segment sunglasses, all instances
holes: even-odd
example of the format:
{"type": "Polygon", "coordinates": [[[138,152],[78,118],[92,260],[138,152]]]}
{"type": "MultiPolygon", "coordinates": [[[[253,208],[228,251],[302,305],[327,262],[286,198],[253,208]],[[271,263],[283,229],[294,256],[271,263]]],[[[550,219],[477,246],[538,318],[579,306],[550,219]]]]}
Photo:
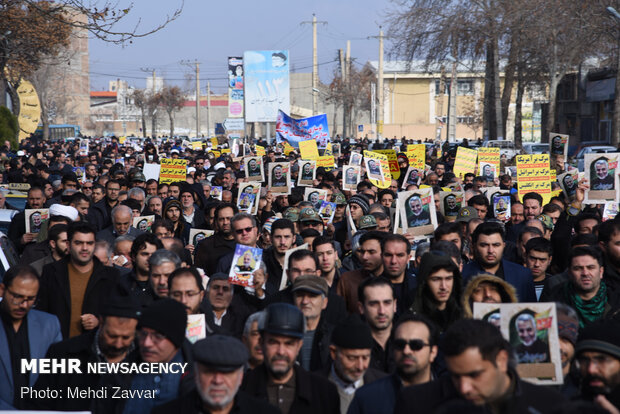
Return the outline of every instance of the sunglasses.
{"type": "Polygon", "coordinates": [[[409,345],[409,348],[413,351],[418,351],[422,349],[426,346],[430,346],[431,345],[419,339],[414,339],[409,341],[402,339],[396,339],[392,342],[395,349],[400,351],[404,350],[407,345],[409,345]]]}
{"type": "Polygon", "coordinates": [[[235,228],[235,233],[239,235],[243,234],[244,233],[249,233],[255,228],[253,227],[246,227],[248,228],[236,229],[235,228]]]}

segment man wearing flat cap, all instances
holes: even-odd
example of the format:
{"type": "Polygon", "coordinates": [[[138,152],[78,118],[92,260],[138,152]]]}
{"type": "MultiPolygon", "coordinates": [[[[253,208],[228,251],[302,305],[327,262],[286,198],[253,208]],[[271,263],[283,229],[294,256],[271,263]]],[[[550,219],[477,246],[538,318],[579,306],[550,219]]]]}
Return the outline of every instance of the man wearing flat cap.
{"type": "MultiPolygon", "coordinates": [[[[132,363],[138,361],[139,357],[134,341],[136,329],[141,308],[138,298],[125,292],[119,292],[107,297],[103,302],[99,316],[99,329],[51,345],[45,358],[68,359],[79,359],[83,373],[58,375],[52,374],[40,374],[34,388],[41,390],[59,390],[66,394],[66,388],[97,389],[103,386],[110,387],[117,386],[127,388],[131,379],[130,375],[98,374],[84,372],[88,363],[132,363]]],[[[105,399],[74,399],[48,398],[46,399],[34,399],[28,402],[28,408],[40,410],[67,411],[91,411],[95,413],[104,413],[113,412],[121,400],[105,399]]]]}
{"type": "Polygon", "coordinates": [[[580,332],[575,351],[577,364],[580,370],[582,379],[581,384],[581,398],[590,401],[612,413],[620,411],[620,322],[616,319],[608,319],[588,325],[584,330],[580,332]]]}
{"type": "Polygon", "coordinates": [[[231,413],[246,414],[277,414],[279,410],[263,400],[252,397],[239,390],[244,374],[244,367],[248,360],[249,356],[247,349],[238,339],[228,336],[216,334],[196,342],[193,347],[192,352],[195,363],[195,377],[196,389],[181,397],[163,405],[156,407],[151,413],[156,414],[176,414],[211,413],[226,414],[231,413]]]}
{"type": "Polygon", "coordinates": [[[141,361],[147,363],[186,364],[183,372],[169,372],[160,374],[150,373],[141,373],[134,376],[131,382],[130,390],[155,390],[156,398],[134,398],[127,400],[123,412],[127,414],[140,413],[148,413],[156,406],[169,402],[192,390],[194,386],[193,362],[190,344],[185,337],[187,322],[186,306],[175,300],[166,298],[154,302],[143,310],[138,322],[136,335],[138,342],[141,361]]]}
{"type": "Polygon", "coordinates": [[[264,358],[263,364],[246,373],[242,386],[242,390],[257,398],[267,401],[278,408],[284,414],[338,414],[340,410],[339,396],[336,387],[326,379],[316,374],[310,373],[294,363],[303,344],[304,330],[304,314],[294,306],[286,303],[275,303],[267,306],[261,341],[264,358]]]}
{"type": "Polygon", "coordinates": [[[337,386],[340,399],[340,414],[346,414],[357,389],[387,375],[382,372],[369,367],[372,349],[374,342],[369,326],[362,321],[358,315],[350,315],[347,319],[336,326],[331,335],[330,355],[333,362],[328,379],[337,386]]]}

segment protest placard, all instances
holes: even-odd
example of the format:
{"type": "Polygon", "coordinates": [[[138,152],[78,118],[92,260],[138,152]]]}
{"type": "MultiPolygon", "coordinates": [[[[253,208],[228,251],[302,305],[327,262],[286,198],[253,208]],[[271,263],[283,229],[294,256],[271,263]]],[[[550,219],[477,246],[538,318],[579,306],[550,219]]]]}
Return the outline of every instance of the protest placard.
{"type": "Polygon", "coordinates": [[[494,165],[496,172],[500,172],[500,148],[496,147],[481,147],[477,149],[478,153],[478,164],[485,163],[489,163],[494,165]]]}
{"type": "Polygon", "coordinates": [[[196,246],[203,240],[208,237],[212,236],[215,232],[212,230],[196,229],[192,228],[191,230],[190,228],[189,240],[189,244],[196,246]]]}
{"type": "Polygon", "coordinates": [[[569,135],[556,133],[554,132],[549,132],[550,151],[550,155],[555,156],[559,155],[563,156],[563,160],[566,161],[568,152],[569,140],[569,135]]]}
{"type": "Polygon", "coordinates": [[[476,150],[466,148],[462,147],[458,147],[454,166],[453,171],[456,176],[463,179],[465,174],[470,173],[475,173],[476,165],[477,154],[478,154],[476,150]]]}
{"type": "Polygon", "coordinates": [[[311,140],[300,141],[299,146],[301,158],[305,160],[318,160],[319,156],[318,148],[315,140],[309,139],[311,140]]]}
{"type": "Polygon", "coordinates": [[[447,221],[455,221],[458,215],[459,211],[463,205],[464,196],[463,192],[459,191],[440,191],[440,211],[443,215],[447,221]]]}
{"type": "Polygon", "coordinates": [[[584,161],[584,171],[590,187],[585,194],[585,203],[594,204],[602,204],[608,201],[618,201],[620,198],[620,188],[619,177],[617,173],[618,166],[618,162],[620,158],[620,153],[610,153],[600,154],[592,153],[590,154],[585,154],[584,161]]]}
{"type": "Polygon", "coordinates": [[[290,170],[290,164],[287,162],[278,162],[274,163],[269,163],[269,169],[268,184],[269,188],[273,193],[284,194],[290,194],[291,183],[290,170]]]}
{"type": "Polygon", "coordinates": [[[266,151],[264,147],[262,146],[256,145],[255,147],[255,151],[257,156],[264,156],[266,155],[266,151]]]}
{"type": "Polygon", "coordinates": [[[386,155],[388,159],[389,169],[390,167],[390,173],[393,179],[398,179],[400,176],[400,168],[398,162],[396,151],[392,149],[388,149],[386,150],[375,150],[375,152],[386,155]]]}
{"type": "Polygon", "coordinates": [[[260,268],[260,264],[262,259],[262,249],[243,245],[237,244],[235,250],[230,271],[229,272],[229,279],[230,283],[246,287],[253,287],[253,273],[260,268]]]}
{"type": "Polygon", "coordinates": [[[518,196],[521,201],[524,195],[530,192],[534,192],[540,194],[543,198],[543,205],[549,203],[551,196],[550,167],[549,162],[549,154],[532,154],[530,155],[517,155],[518,196]]]}
{"type": "Polygon", "coordinates": [[[322,167],[324,168],[326,172],[332,171],[334,169],[335,161],[334,157],[331,155],[328,156],[325,155],[321,156],[317,159],[316,167],[322,167]]]}
{"type": "Polygon", "coordinates": [[[329,129],[326,114],[322,114],[300,119],[294,119],[280,110],[276,122],[276,138],[278,143],[287,143],[296,148],[299,147],[300,142],[311,139],[314,140],[319,148],[324,149],[330,141],[329,129]]]}
{"type": "Polygon", "coordinates": [[[253,157],[244,157],[244,170],[246,179],[250,181],[258,181],[265,182],[264,173],[263,162],[263,158],[259,156],[253,157]]]}
{"type": "Polygon", "coordinates": [[[25,209],[25,233],[40,233],[44,225],[49,219],[49,209],[25,209]]]}
{"type": "Polygon", "coordinates": [[[135,228],[144,232],[150,232],[151,230],[152,225],[155,219],[155,215],[150,215],[146,216],[142,216],[134,217],[133,219],[132,226],[135,228]]]}
{"type": "Polygon", "coordinates": [[[186,337],[190,343],[194,343],[201,339],[206,338],[206,327],[205,316],[202,312],[198,314],[192,314],[188,315],[188,318],[186,330],[186,337]]]}
{"type": "Polygon", "coordinates": [[[299,186],[312,186],[316,175],[316,161],[302,160],[298,161],[299,165],[298,179],[297,184],[299,186]]]}
{"type": "Polygon", "coordinates": [[[386,155],[371,151],[364,150],[364,163],[366,168],[366,172],[371,183],[379,188],[388,188],[391,182],[391,175],[389,169],[389,163],[386,155]]]}
{"type": "Polygon", "coordinates": [[[161,169],[160,167],[159,184],[168,184],[174,182],[186,181],[187,171],[187,160],[183,159],[178,159],[162,158],[160,161],[161,169]]]}
{"type": "Polygon", "coordinates": [[[400,219],[404,232],[419,236],[432,234],[438,225],[434,200],[433,190],[430,188],[422,188],[412,191],[399,192],[397,198],[397,208],[400,213],[400,219]]]}
{"type": "Polygon", "coordinates": [[[343,168],[343,174],[342,189],[350,191],[356,191],[357,185],[360,181],[361,173],[361,167],[357,165],[344,165],[343,168]]]}
{"type": "Polygon", "coordinates": [[[426,159],[426,146],[423,144],[408,144],[407,147],[407,152],[406,154],[409,161],[409,167],[423,172],[426,159]]]}

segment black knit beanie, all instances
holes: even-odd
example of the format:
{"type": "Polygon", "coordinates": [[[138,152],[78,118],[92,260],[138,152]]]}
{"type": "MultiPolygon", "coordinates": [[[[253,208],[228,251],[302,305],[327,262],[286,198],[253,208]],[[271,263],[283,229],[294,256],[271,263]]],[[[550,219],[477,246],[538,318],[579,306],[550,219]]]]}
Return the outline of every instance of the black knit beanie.
{"type": "Polygon", "coordinates": [[[138,327],[146,327],[154,330],[164,335],[178,348],[182,345],[185,335],[187,324],[187,313],[184,305],[177,301],[172,299],[162,299],[154,302],[143,310],[142,314],[139,320],[138,327]]]}

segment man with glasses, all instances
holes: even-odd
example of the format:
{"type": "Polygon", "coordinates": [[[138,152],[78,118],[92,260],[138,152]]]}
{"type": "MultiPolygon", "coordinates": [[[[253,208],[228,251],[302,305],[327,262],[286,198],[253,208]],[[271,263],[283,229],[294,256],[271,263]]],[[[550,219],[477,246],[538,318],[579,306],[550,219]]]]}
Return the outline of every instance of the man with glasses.
{"type": "Polygon", "coordinates": [[[579,335],[575,351],[577,364],[582,377],[581,388],[581,398],[590,401],[612,413],[620,411],[620,323],[612,319],[587,326],[579,335]]]}
{"type": "Polygon", "coordinates": [[[147,363],[169,363],[184,364],[184,369],[178,371],[158,374],[150,373],[141,373],[134,376],[131,382],[130,390],[151,391],[154,398],[132,398],[127,400],[123,410],[123,414],[151,412],[154,407],[173,400],[190,391],[194,388],[194,376],[193,365],[188,363],[191,359],[191,346],[185,337],[187,322],[186,306],[172,299],[163,299],[155,302],[143,310],[138,322],[138,329],[136,333],[141,361],[147,363]]]}
{"type": "Polygon", "coordinates": [[[432,364],[437,356],[439,333],[434,324],[427,318],[422,315],[406,314],[399,319],[394,330],[393,352],[396,370],[393,374],[361,388],[357,391],[349,409],[348,414],[381,414],[387,412],[393,412],[398,394],[405,387],[431,382],[435,377],[432,371],[432,364]]]}
{"type": "Polygon", "coordinates": [[[0,284],[0,351],[0,410],[24,409],[24,401],[20,396],[20,387],[32,387],[37,379],[37,373],[20,373],[21,359],[29,359],[44,358],[50,345],[61,340],[60,325],[56,316],[34,309],[39,288],[39,280],[36,271],[28,265],[15,265],[8,270],[0,284]]]}
{"type": "Polygon", "coordinates": [[[82,190],[83,194],[90,198],[92,196],[93,190],[93,185],[94,187],[93,181],[86,179],[82,184],[82,190]]]}
{"type": "Polygon", "coordinates": [[[188,315],[203,313],[199,309],[204,297],[204,291],[202,283],[202,278],[194,268],[179,268],[172,273],[168,279],[169,292],[169,296],[173,299],[181,303],[185,306],[188,315]]]}
{"type": "Polygon", "coordinates": [[[216,231],[214,235],[203,240],[195,249],[195,266],[204,270],[207,275],[216,273],[219,261],[229,253],[234,251],[236,243],[234,237],[231,225],[231,221],[234,215],[238,213],[238,209],[235,205],[228,203],[220,203],[216,208],[214,213],[215,221],[215,229],[216,231]]]}

